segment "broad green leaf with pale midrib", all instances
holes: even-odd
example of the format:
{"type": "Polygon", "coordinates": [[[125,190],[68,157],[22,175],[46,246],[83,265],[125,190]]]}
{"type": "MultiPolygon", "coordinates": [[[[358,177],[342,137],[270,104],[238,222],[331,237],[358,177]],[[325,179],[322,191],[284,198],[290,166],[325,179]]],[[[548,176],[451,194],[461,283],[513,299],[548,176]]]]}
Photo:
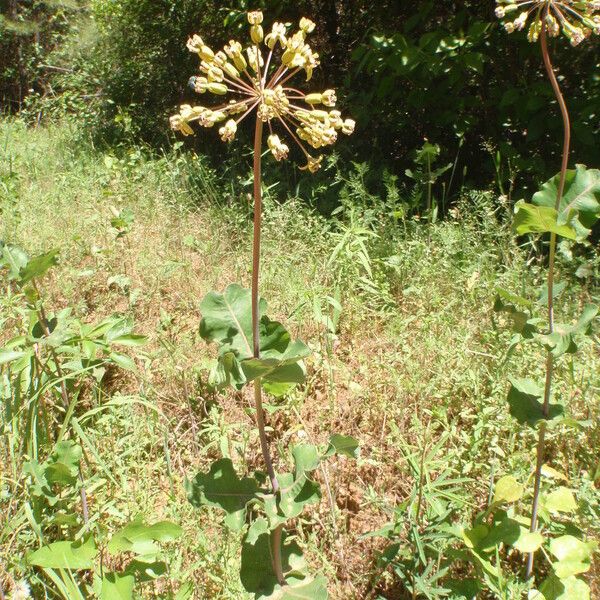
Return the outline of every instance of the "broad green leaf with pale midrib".
{"type": "Polygon", "coordinates": [[[290,335],[280,323],[271,320],[264,315],[267,304],[262,298],[259,303],[260,327],[260,358],[254,358],[253,351],[252,313],[251,291],[233,283],[221,294],[212,291],[203,299],[200,306],[203,317],[200,326],[200,334],[205,340],[219,344],[219,357],[217,366],[211,374],[211,379],[218,387],[229,385],[240,389],[246,384],[260,377],[268,391],[277,395],[283,394],[296,384],[304,382],[305,378],[304,366],[301,361],[310,354],[308,347],[300,341],[292,342],[290,335]]]}
{"type": "MultiPolygon", "coordinates": [[[[557,221],[558,225],[567,225],[576,231],[578,240],[583,240],[588,237],[591,229],[600,217],[600,169],[587,169],[582,165],[577,165],[575,170],[567,171],[564,194],[561,201],[557,221]]],[[[544,184],[541,190],[533,196],[532,202],[537,206],[555,208],[560,178],[560,173],[544,184]]]]}
{"type": "Polygon", "coordinates": [[[247,505],[256,498],[259,488],[255,479],[249,478],[240,479],[237,475],[231,459],[222,459],[214,463],[207,474],[200,473],[192,480],[186,482],[186,489],[190,503],[196,507],[206,506],[219,507],[227,513],[225,522],[232,530],[240,530],[245,522],[247,505]]]}
{"type": "Polygon", "coordinates": [[[550,404],[548,418],[544,415],[542,399],[544,392],[534,381],[527,379],[510,378],[511,387],[507,399],[510,406],[510,413],[521,425],[526,424],[534,428],[541,420],[552,420],[561,417],[564,413],[564,406],[557,404],[550,404]]]}
{"type": "Polygon", "coordinates": [[[96,556],[98,552],[93,538],[90,537],[83,542],[59,541],[43,547],[27,555],[27,562],[31,565],[47,568],[67,569],[76,570],[93,568],[93,560],[96,556]]]}
{"type": "Polygon", "coordinates": [[[559,323],[555,324],[553,333],[541,336],[540,338],[544,344],[552,353],[556,358],[566,353],[572,354],[578,351],[577,336],[584,335],[591,331],[593,321],[597,317],[599,310],[597,305],[589,304],[585,306],[581,316],[575,325],[567,325],[559,323]]]}
{"type": "Polygon", "coordinates": [[[145,524],[140,516],[127,525],[113,536],[108,545],[108,550],[112,555],[125,551],[134,553],[138,555],[147,557],[148,560],[154,560],[158,554],[159,548],[154,542],[166,542],[176,540],[182,533],[182,529],[178,525],[165,521],[160,522],[150,525],[145,524]]]}
{"type": "Polygon", "coordinates": [[[558,222],[558,213],[554,208],[545,206],[538,206],[520,201],[515,205],[515,216],[513,224],[516,231],[520,236],[529,233],[553,233],[568,239],[575,240],[577,236],[575,230],[566,224],[560,225],[558,222]]]}

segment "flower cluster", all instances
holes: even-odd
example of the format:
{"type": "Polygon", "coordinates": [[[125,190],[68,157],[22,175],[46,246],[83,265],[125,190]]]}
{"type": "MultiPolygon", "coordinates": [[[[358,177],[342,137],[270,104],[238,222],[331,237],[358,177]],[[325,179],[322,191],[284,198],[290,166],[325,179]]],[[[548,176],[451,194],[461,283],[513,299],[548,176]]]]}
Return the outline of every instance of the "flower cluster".
{"type": "Polygon", "coordinates": [[[496,17],[506,19],[504,25],[506,30],[510,33],[523,30],[529,22],[528,37],[529,41],[534,42],[538,40],[545,21],[548,34],[553,37],[557,37],[562,31],[574,47],[593,33],[600,34],[600,0],[497,0],[496,17]]]}
{"type": "Polygon", "coordinates": [[[277,161],[288,159],[289,148],[274,131],[274,126],[280,126],[295,142],[307,159],[306,169],[313,173],[319,170],[323,156],[313,157],[306,148],[306,144],[317,150],[336,143],[339,131],[348,136],[354,132],[355,122],[351,119],[344,119],[340,111],[335,109],[337,98],[334,90],[306,94],[291,85],[290,79],[303,71],[307,82],[311,79],[315,68],[320,65],[319,54],[313,52],[306,38],[315,28],[315,23],[306,18],[301,18],[297,32],[289,33],[287,24],[276,22],[265,36],[262,11],[253,11],[248,14],[251,42],[245,49],[238,41],[232,40],[221,50],[214,52],[198,34],[188,40],[187,48],[200,57],[200,75],[191,78],[188,85],[198,94],[210,93],[221,97],[229,93],[236,94],[236,98],[213,108],[201,106],[181,105],[179,113],[170,118],[171,128],[185,135],[193,135],[192,122],[206,128],[222,123],[219,133],[223,141],[229,142],[235,139],[239,123],[256,109],[256,117],[269,126],[268,148],[277,161]],[[275,52],[281,54],[279,66],[273,66],[275,52]],[[264,56],[261,45],[267,46],[264,56]]]}

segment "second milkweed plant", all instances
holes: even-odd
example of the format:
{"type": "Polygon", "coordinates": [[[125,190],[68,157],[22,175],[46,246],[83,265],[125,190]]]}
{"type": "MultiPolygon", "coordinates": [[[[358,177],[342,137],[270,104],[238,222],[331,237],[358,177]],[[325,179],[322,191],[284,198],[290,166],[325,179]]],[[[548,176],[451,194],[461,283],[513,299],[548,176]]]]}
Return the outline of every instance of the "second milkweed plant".
{"type": "Polygon", "coordinates": [[[325,578],[308,576],[298,544],[286,539],[284,528],[285,521],[299,516],[305,507],[320,500],[321,492],[312,475],[322,460],[337,454],[356,457],[359,444],[352,438],[335,434],[323,448],[303,443],[292,448],[293,473],[276,472],[267,436],[262,390],[280,397],[305,380],[304,360],[310,352],[302,341],[293,341],[283,325],[266,317],[266,302],[259,297],[262,203],[261,161],[264,129],[268,128],[267,146],[276,161],[282,161],[290,156],[289,142],[295,144],[307,163],[300,168],[315,174],[321,167],[322,155],[315,152],[336,142],[340,133],[351,135],[356,124],[336,109],[337,100],[335,90],[306,93],[297,88],[293,78],[303,75],[308,82],[321,61],[306,40],[316,24],[307,18],[302,18],[296,31],[290,32],[287,24],[275,22],[268,34],[264,33],[262,11],[248,12],[250,39],[246,47],[234,39],[216,52],[198,35],[191,36],[186,47],[200,59],[200,74],[190,78],[189,85],[195,92],[219,97],[223,101],[212,106],[184,104],[170,120],[172,129],[191,136],[194,124],[207,128],[217,128],[223,142],[233,142],[243,119],[255,119],[254,158],[254,220],[252,286],[250,291],[233,283],[222,293],[211,292],[202,300],[200,334],[206,341],[216,343],[220,350],[210,379],[218,387],[232,386],[239,390],[252,382],[258,434],[267,475],[239,478],[229,457],[216,461],[207,473],[201,473],[187,483],[188,497],[193,506],[216,506],[226,511],[225,524],[233,530],[244,531],[240,579],[246,590],[260,599],[328,598],[325,578]]]}
{"type": "MultiPolygon", "coordinates": [[[[535,553],[542,548],[546,557],[553,555],[559,561],[551,562],[552,572],[542,583],[538,593],[531,591],[530,597],[557,598],[552,590],[562,589],[567,590],[560,597],[589,598],[589,588],[578,576],[588,571],[593,545],[571,537],[568,524],[561,523],[553,516],[559,513],[572,514],[577,506],[570,490],[561,487],[550,494],[545,492],[543,476],[557,472],[547,463],[546,438],[553,425],[564,420],[564,407],[553,399],[553,375],[558,361],[563,355],[577,353],[580,338],[590,332],[600,310],[595,304],[588,304],[575,324],[555,322],[555,301],[561,291],[554,281],[558,238],[564,239],[566,243],[586,243],[592,228],[600,217],[600,171],[577,165],[575,170],[568,170],[571,134],[570,116],[552,63],[548,46],[548,37],[558,37],[562,32],[575,47],[594,33],[600,34],[600,0],[497,0],[496,16],[504,20],[505,29],[510,33],[523,30],[529,25],[528,38],[530,42],[540,42],[543,62],[561,112],[564,128],[561,172],[544,184],[541,190],[533,196],[531,203],[521,201],[516,204],[514,226],[517,234],[549,234],[547,285],[541,292],[539,304],[547,308],[547,319],[536,318],[536,302],[500,289],[494,310],[507,314],[512,321],[515,334],[511,343],[511,350],[519,343],[538,342],[546,352],[545,379],[542,385],[530,379],[512,379],[508,398],[511,414],[520,423],[536,429],[538,438],[534,475],[534,487],[531,501],[529,543],[521,547],[528,555],[526,570],[527,580],[533,575],[535,553]],[[539,520],[544,526],[566,534],[550,542],[549,554],[542,545],[547,542],[548,532],[540,533],[539,520]],[[558,494],[565,501],[552,505],[558,494]]],[[[503,483],[515,484],[510,475],[503,483]]],[[[490,510],[483,518],[490,518],[490,510]]]]}

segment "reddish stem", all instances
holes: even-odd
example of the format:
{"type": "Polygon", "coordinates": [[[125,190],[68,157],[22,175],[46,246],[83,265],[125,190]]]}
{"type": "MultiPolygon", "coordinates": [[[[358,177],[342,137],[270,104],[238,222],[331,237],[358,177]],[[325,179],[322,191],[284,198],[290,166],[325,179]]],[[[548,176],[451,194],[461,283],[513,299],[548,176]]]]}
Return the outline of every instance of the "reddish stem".
{"type": "MultiPolygon", "coordinates": [[[[261,242],[262,208],[262,197],[261,178],[263,121],[257,117],[256,122],[254,153],[254,227],[253,250],[252,292],[253,353],[255,358],[260,358],[260,334],[259,285],[261,242]]],[[[274,495],[278,493],[279,486],[274,469],[267,438],[262,397],[261,381],[259,377],[254,383],[254,394],[257,424],[259,433],[261,448],[274,495]]],[[[280,585],[284,585],[285,581],[283,576],[281,547],[282,533],[282,525],[274,530],[272,538],[272,558],[274,571],[280,585]]]]}
{"type": "MultiPolygon", "coordinates": [[[[540,39],[543,59],[547,74],[559,105],[564,125],[564,140],[560,178],[555,207],[559,211],[564,192],[569,158],[571,133],[569,113],[552,65],[547,44],[547,28],[545,17],[542,21],[542,29],[540,39]]],[[[540,423],[537,451],[534,490],[530,531],[535,532],[537,529],[542,470],[545,458],[546,420],[549,416],[549,412],[554,366],[554,356],[548,351],[546,363],[546,375],[543,408],[544,420],[540,423]]],[[[547,284],[548,292],[548,306],[549,332],[554,333],[554,279],[557,236],[553,232],[550,239],[549,263],[547,284]]],[[[534,553],[530,553],[527,560],[526,577],[531,578],[534,564],[534,553]]]]}

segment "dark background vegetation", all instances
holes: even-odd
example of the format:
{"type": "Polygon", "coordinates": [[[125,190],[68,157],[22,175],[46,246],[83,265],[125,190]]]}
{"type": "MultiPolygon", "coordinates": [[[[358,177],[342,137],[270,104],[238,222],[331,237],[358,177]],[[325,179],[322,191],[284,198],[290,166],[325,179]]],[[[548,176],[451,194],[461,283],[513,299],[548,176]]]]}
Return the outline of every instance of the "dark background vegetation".
{"type": "MultiPolygon", "coordinates": [[[[513,181],[516,195],[527,195],[529,189],[558,171],[562,129],[552,91],[545,77],[538,45],[528,43],[522,34],[507,35],[494,17],[493,0],[464,1],[266,0],[219,2],[212,0],[62,0],[30,1],[3,0],[0,27],[0,94],[4,111],[19,111],[35,122],[66,111],[78,118],[83,131],[97,143],[115,146],[143,141],[156,150],[174,143],[166,121],[180,102],[194,99],[185,84],[197,65],[184,46],[187,36],[198,31],[216,47],[246,28],[244,10],[261,7],[269,11],[266,20],[294,21],[307,14],[319,23],[314,42],[322,54],[322,66],[314,80],[314,87],[337,87],[343,110],[358,121],[357,135],[338,144],[337,149],[345,161],[369,162],[368,182],[376,193],[383,191],[383,170],[402,175],[411,165],[415,150],[427,139],[443,148],[440,163],[456,163],[456,168],[444,178],[450,200],[462,186],[488,187],[496,184],[499,191],[509,192],[513,181]]],[[[552,51],[574,120],[574,146],[572,161],[594,166],[600,164],[600,148],[593,141],[600,127],[599,42],[593,39],[574,50],[562,39],[552,42],[552,51]]],[[[223,158],[217,135],[201,135],[185,143],[210,156],[214,164],[223,158]]],[[[303,182],[296,171],[286,166],[277,176],[289,192],[303,182]]],[[[233,144],[226,163],[233,169],[244,157],[244,145],[233,144]]]]}

